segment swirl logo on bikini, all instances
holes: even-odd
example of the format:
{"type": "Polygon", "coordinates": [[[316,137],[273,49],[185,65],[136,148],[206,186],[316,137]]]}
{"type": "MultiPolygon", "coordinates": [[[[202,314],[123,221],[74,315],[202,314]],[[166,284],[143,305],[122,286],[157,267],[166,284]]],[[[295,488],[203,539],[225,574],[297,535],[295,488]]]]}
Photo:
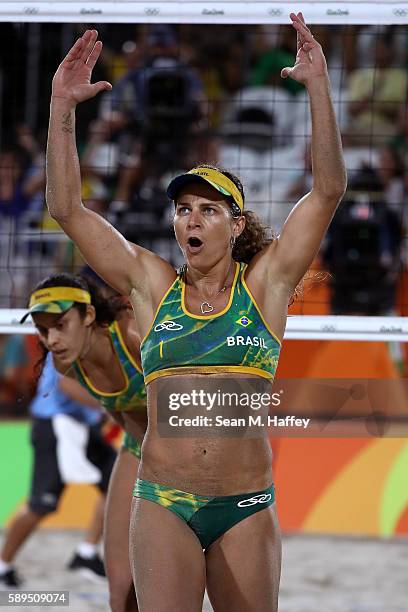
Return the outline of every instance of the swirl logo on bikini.
{"type": "Polygon", "coordinates": [[[237,506],[242,507],[246,507],[251,506],[262,503],[267,503],[272,497],[273,496],[269,493],[267,494],[259,494],[247,499],[241,501],[237,503],[237,506]]]}
{"type": "Polygon", "coordinates": [[[164,330],[175,331],[183,329],[183,326],[173,321],[169,320],[158,324],[155,326],[154,331],[159,332],[164,330]]]}

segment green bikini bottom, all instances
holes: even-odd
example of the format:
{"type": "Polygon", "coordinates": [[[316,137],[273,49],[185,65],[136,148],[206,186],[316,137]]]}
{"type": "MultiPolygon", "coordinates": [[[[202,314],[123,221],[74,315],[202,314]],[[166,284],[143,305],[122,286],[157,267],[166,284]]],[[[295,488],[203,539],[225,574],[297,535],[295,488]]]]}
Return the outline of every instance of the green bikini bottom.
{"type": "Polygon", "coordinates": [[[187,523],[199,539],[203,549],[205,549],[232,527],[240,521],[273,504],[275,500],[275,493],[273,484],[265,490],[238,495],[214,497],[207,497],[185,492],[158,484],[138,479],[134,487],[133,496],[154,502],[170,510],[187,523]]]}
{"type": "Polygon", "coordinates": [[[122,445],[122,449],[129,452],[139,459],[141,458],[141,449],[142,443],[132,436],[126,432],[125,433],[122,445]]]}

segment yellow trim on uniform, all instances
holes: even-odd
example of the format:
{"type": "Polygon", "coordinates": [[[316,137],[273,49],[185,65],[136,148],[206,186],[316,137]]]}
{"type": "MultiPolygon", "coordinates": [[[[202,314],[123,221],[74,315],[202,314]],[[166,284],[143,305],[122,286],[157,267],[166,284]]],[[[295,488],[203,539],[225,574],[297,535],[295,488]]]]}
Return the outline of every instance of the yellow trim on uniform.
{"type": "Polygon", "coordinates": [[[192,366],[168,368],[155,371],[145,377],[145,383],[146,385],[158,378],[174,375],[203,374],[207,375],[224,373],[228,374],[232,373],[253,374],[269,380],[273,380],[273,376],[264,370],[254,367],[238,366],[240,365],[232,366],[223,365],[219,366],[204,366],[192,366]]]}
{"type": "Polygon", "coordinates": [[[136,362],[133,357],[130,353],[124,341],[122,333],[120,329],[120,327],[117,320],[116,319],[113,323],[114,328],[118,336],[120,344],[121,344],[122,348],[133,366],[135,367],[140,374],[144,374],[141,368],[136,362]]]}
{"type": "Polygon", "coordinates": [[[88,304],[91,304],[91,296],[89,292],[85,290],[73,287],[49,287],[37,290],[30,296],[29,309],[39,304],[47,303],[57,301],[70,301],[88,304]]]}
{"type": "Polygon", "coordinates": [[[238,262],[234,262],[236,266],[233,283],[230,292],[230,296],[227,304],[223,310],[218,313],[205,315],[196,315],[189,312],[186,307],[185,302],[185,290],[186,286],[184,281],[185,280],[181,279],[182,285],[182,291],[181,304],[183,312],[188,316],[195,319],[206,320],[216,318],[223,315],[230,309],[232,302],[233,298],[238,277],[239,270],[240,266],[238,262]]]}
{"type": "MultiPolygon", "coordinates": [[[[104,397],[113,397],[118,396],[127,391],[129,387],[130,382],[126,372],[122,364],[118,358],[120,367],[124,377],[125,381],[125,387],[117,392],[104,392],[97,389],[96,388],[85,373],[79,359],[78,358],[77,364],[82,375],[87,384],[93,392],[104,397]]],[[[112,346],[116,356],[116,351],[114,350],[113,343],[112,346]]],[[[112,344],[111,337],[110,339],[112,344]]]]}
{"type": "Polygon", "coordinates": [[[203,167],[197,167],[199,168],[194,168],[187,173],[198,176],[210,183],[214,188],[220,187],[225,190],[230,194],[242,212],[244,208],[244,203],[242,195],[235,183],[222,173],[215,169],[203,167]]]}
{"type": "Polygon", "coordinates": [[[175,279],[171,285],[165,293],[159,303],[157,307],[151,324],[147,332],[143,338],[140,344],[140,348],[141,350],[142,346],[146,340],[152,329],[159,311],[164,301],[172,289],[179,278],[178,274],[175,279]]]}
{"type": "Polygon", "coordinates": [[[253,295],[249,289],[246,283],[245,278],[245,272],[248,266],[246,263],[243,269],[241,279],[242,277],[242,284],[244,288],[247,292],[253,303],[260,317],[266,328],[273,338],[278,342],[279,346],[282,346],[282,343],[271,329],[264,317],[253,295]]]}

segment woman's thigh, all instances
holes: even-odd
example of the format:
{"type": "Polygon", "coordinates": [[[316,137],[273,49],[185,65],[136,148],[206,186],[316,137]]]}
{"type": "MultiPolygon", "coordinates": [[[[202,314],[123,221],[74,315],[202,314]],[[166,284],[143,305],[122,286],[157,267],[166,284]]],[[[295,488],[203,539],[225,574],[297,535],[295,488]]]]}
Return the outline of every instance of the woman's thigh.
{"type": "Polygon", "coordinates": [[[281,563],[281,539],[279,526],[276,513],[276,503],[254,514],[235,525],[206,550],[207,589],[210,600],[215,612],[276,612],[278,608],[278,597],[281,563]]]}
{"type": "Polygon", "coordinates": [[[110,480],[107,500],[104,535],[105,557],[105,564],[108,577],[111,582],[120,583],[133,589],[129,555],[129,530],[133,487],[136,479],[139,463],[139,459],[129,452],[121,450],[118,455],[110,480]]]}
{"type": "Polygon", "coordinates": [[[131,554],[133,573],[138,603],[140,612],[174,612],[201,612],[205,587],[205,559],[199,540],[185,521],[166,508],[146,499],[134,498],[131,522],[131,554]]]}

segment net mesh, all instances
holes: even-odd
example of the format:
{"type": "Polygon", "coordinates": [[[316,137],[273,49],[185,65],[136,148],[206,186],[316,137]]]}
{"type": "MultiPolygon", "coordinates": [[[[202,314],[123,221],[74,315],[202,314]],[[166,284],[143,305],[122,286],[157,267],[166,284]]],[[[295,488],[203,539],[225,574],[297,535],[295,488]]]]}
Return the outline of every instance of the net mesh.
{"type": "MultiPolygon", "coordinates": [[[[226,167],[243,178],[247,205],[277,234],[292,207],[311,187],[310,135],[311,129],[307,95],[299,83],[279,78],[281,68],[293,63],[296,41],[292,28],[282,25],[101,24],[97,26],[105,48],[94,75],[95,80],[106,79],[114,83],[113,93],[103,95],[78,107],[77,136],[83,182],[82,194],[85,204],[105,216],[130,240],[153,250],[178,266],[182,257],[170,231],[172,208],[165,195],[166,184],[174,174],[206,161],[226,167]]],[[[405,316],[408,303],[406,225],[408,127],[407,104],[407,67],[408,35],[406,26],[375,26],[368,23],[363,25],[314,25],[313,32],[325,50],[331,79],[334,103],[342,135],[350,186],[320,251],[291,308],[291,315],[316,315],[405,316]]],[[[0,308],[4,309],[0,331],[11,331],[4,321],[17,320],[13,309],[24,308],[33,285],[55,271],[88,271],[78,251],[48,215],[45,204],[45,147],[51,79],[57,65],[85,24],[0,23],[0,308]]],[[[399,326],[390,319],[390,328],[399,326]]]]}
{"type": "MultiPolygon", "coordinates": [[[[181,259],[169,230],[172,211],[163,191],[170,176],[205,160],[229,168],[243,178],[248,206],[278,233],[292,206],[311,186],[310,138],[311,128],[307,96],[301,84],[279,78],[280,69],[293,61],[296,41],[290,26],[260,26],[98,24],[105,47],[103,55],[94,77],[113,81],[114,91],[86,103],[78,109],[78,144],[81,157],[84,202],[111,220],[128,238],[156,250],[177,265],[181,259]]],[[[298,301],[302,312],[309,315],[310,302],[316,302],[316,314],[404,314],[405,211],[408,122],[406,107],[407,77],[407,29],[400,26],[313,26],[313,32],[326,51],[337,117],[342,131],[350,187],[314,267],[329,271],[330,275],[311,276],[314,291],[303,291],[298,301]]],[[[34,283],[55,270],[81,270],[84,265],[78,252],[47,214],[44,199],[45,176],[44,155],[50,85],[55,66],[83,27],[76,24],[4,24],[0,24],[2,48],[1,89],[0,306],[6,308],[23,307],[34,283]]]]}

